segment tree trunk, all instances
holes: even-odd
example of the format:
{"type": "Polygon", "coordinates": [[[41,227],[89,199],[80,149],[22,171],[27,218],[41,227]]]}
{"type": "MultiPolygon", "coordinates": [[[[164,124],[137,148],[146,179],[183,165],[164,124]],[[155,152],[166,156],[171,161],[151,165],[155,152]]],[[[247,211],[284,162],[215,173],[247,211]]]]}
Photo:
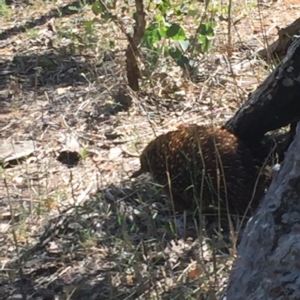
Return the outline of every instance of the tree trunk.
{"type": "Polygon", "coordinates": [[[128,84],[133,91],[139,91],[139,84],[138,79],[141,78],[137,57],[139,56],[138,46],[139,46],[144,35],[146,24],[143,0],[135,0],[136,8],[136,18],[135,16],[136,23],[134,27],[134,33],[132,39],[127,33],[127,38],[129,43],[126,52],[126,65],[128,84]]]}
{"type": "Polygon", "coordinates": [[[263,300],[300,299],[300,149],[300,121],[296,130],[295,138],[288,150],[287,154],[279,172],[274,178],[261,206],[256,214],[248,224],[243,235],[241,243],[238,250],[238,257],[236,261],[230,277],[226,293],[222,299],[235,300],[239,299],[256,300],[263,300]]]}
{"type": "Polygon", "coordinates": [[[282,58],[286,55],[288,47],[290,46],[292,42],[292,38],[294,35],[298,35],[300,32],[300,18],[299,18],[294,21],[294,22],[287,26],[282,28],[278,29],[278,38],[274,43],[269,46],[269,45],[264,49],[260,50],[258,53],[261,57],[267,60],[267,62],[271,62],[273,60],[278,58],[282,58]]]}
{"type": "Polygon", "coordinates": [[[250,97],[237,112],[232,119],[227,122],[224,127],[244,141],[250,146],[257,146],[266,132],[286,126],[291,123],[300,121],[300,38],[295,38],[288,51],[286,56],[275,70],[270,75],[250,97]]]}

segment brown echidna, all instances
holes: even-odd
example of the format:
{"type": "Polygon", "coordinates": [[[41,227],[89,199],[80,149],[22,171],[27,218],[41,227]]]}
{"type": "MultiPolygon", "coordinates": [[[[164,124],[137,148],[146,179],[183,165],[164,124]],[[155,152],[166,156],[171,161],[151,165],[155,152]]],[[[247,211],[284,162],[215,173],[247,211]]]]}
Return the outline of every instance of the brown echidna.
{"type": "Polygon", "coordinates": [[[141,168],[131,176],[136,177],[145,172],[150,172],[154,180],[163,187],[164,192],[174,201],[175,208],[192,208],[199,207],[204,212],[217,207],[224,211],[241,214],[256,209],[263,194],[262,180],[258,180],[258,170],[255,165],[251,152],[238,138],[224,129],[219,129],[205,126],[189,125],[159,136],[148,144],[140,156],[141,168]]]}

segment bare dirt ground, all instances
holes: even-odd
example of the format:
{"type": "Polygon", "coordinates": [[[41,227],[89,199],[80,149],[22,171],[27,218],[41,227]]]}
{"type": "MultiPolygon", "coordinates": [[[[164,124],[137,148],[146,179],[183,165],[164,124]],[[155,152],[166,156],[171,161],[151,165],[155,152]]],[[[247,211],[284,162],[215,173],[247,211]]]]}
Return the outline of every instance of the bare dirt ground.
{"type": "MultiPolygon", "coordinates": [[[[232,57],[227,57],[227,20],[219,21],[213,45],[207,56],[196,58],[203,81],[197,84],[185,79],[180,69],[161,59],[152,75],[141,80],[142,92],[138,94],[131,92],[133,99],[129,109],[120,109],[126,91],[125,60],[126,39],[112,22],[106,22],[98,18],[90,32],[88,23],[95,18],[89,5],[84,6],[66,1],[39,1],[0,1],[0,143],[2,166],[0,170],[0,299],[217,299],[223,290],[235,256],[234,245],[221,238],[211,239],[198,226],[198,222],[190,216],[175,216],[171,213],[159,188],[146,176],[134,181],[129,177],[139,166],[138,154],[149,141],[157,135],[172,129],[183,123],[222,124],[233,114],[269,73],[273,67],[258,59],[254,54],[261,48],[276,39],[277,27],[286,26],[300,16],[298,1],[263,1],[248,3],[237,1],[233,2],[232,57]],[[13,153],[2,145],[29,141],[29,152],[19,161],[10,159],[13,153]]],[[[130,3],[127,12],[117,8],[114,12],[128,28],[133,27],[129,11],[135,8],[130,3]]],[[[187,17],[185,27],[188,32],[192,22],[187,17]]]]}

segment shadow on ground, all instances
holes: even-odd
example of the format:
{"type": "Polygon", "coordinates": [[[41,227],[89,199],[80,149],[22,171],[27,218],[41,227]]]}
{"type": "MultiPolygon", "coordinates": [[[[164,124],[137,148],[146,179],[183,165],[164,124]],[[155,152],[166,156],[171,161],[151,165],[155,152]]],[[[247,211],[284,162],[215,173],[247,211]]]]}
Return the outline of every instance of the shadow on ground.
{"type": "MultiPolygon", "coordinates": [[[[203,245],[200,245],[199,238],[189,238],[183,239],[176,231],[174,217],[170,212],[161,193],[148,181],[138,183],[123,182],[122,187],[111,186],[91,196],[89,200],[84,205],[70,208],[62,212],[56,217],[49,221],[37,244],[31,247],[23,253],[21,259],[13,263],[8,267],[15,271],[13,279],[8,280],[2,271],[1,295],[5,295],[5,299],[19,299],[21,293],[26,294],[28,299],[34,299],[38,297],[45,299],[53,299],[65,295],[66,299],[138,299],[147,299],[160,297],[160,299],[186,299],[193,295],[197,300],[205,291],[198,289],[204,277],[207,278],[208,274],[204,272],[195,278],[190,277],[188,270],[191,261],[198,261],[201,265],[214,263],[209,259],[206,238],[202,236],[203,245]],[[22,273],[18,273],[19,265],[23,265],[22,273]]],[[[194,220],[188,217],[186,226],[192,231],[194,236],[196,231],[194,220]]]]}
{"type": "MultiPolygon", "coordinates": [[[[82,6],[81,1],[75,1],[63,6],[52,9],[40,17],[35,19],[32,21],[28,21],[20,25],[16,25],[10,28],[5,30],[0,33],[0,41],[3,40],[14,37],[20,33],[44,24],[48,22],[50,19],[54,18],[63,17],[75,14],[78,14],[82,6]]],[[[15,4],[22,7],[30,5],[30,1],[6,1],[7,5],[15,4]]],[[[91,4],[95,2],[94,0],[88,0],[86,3],[91,4]]]]}

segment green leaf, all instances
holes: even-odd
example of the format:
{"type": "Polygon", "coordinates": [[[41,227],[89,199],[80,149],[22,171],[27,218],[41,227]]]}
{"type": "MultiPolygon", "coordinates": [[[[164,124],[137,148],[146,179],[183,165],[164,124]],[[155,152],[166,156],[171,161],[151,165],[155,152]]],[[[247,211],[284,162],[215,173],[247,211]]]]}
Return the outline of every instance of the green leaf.
{"type": "Polygon", "coordinates": [[[184,40],[186,39],[184,30],[180,25],[176,24],[172,24],[168,29],[166,33],[167,37],[172,38],[174,40],[184,40]]]}
{"type": "Polygon", "coordinates": [[[188,16],[194,17],[198,15],[199,14],[199,10],[197,9],[190,9],[187,13],[188,16]]]}
{"type": "Polygon", "coordinates": [[[179,43],[183,52],[185,52],[188,48],[190,44],[190,41],[188,40],[180,40],[179,43]]]}
{"type": "Polygon", "coordinates": [[[94,21],[84,21],[84,24],[85,32],[89,34],[92,34],[93,30],[94,21]]]}
{"type": "Polygon", "coordinates": [[[199,40],[201,44],[202,44],[206,42],[206,36],[205,35],[201,35],[201,34],[197,37],[199,37],[199,40]]]}
{"type": "Polygon", "coordinates": [[[145,31],[144,35],[142,39],[141,45],[149,49],[155,49],[155,44],[159,41],[161,40],[162,36],[163,35],[160,35],[164,33],[163,28],[159,28],[159,24],[157,23],[152,23],[145,31]]]}
{"type": "Polygon", "coordinates": [[[199,32],[201,35],[210,36],[214,37],[214,33],[215,23],[211,22],[207,22],[209,23],[205,23],[201,24],[199,32]]]}
{"type": "Polygon", "coordinates": [[[207,53],[210,47],[210,42],[208,38],[204,35],[199,35],[199,40],[201,44],[201,47],[202,53],[207,53]]]}
{"type": "Polygon", "coordinates": [[[108,9],[115,9],[116,7],[116,0],[103,0],[105,4],[108,9]]]}
{"type": "Polygon", "coordinates": [[[92,10],[95,15],[97,15],[102,14],[105,10],[105,9],[99,1],[95,1],[93,5],[92,6],[92,10]]]}
{"type": "Polygon", "coordinates": [[[180,8],[174,8],[174,12],[176,16],[181,16],[182,12],[180,8]]]}
{"type": "MultiPolygon", "coordinates": [[[[95,15],[101,15],[101,18],[105,20],[111,20],[113,17],[112,13],[108,11],[107,10],[102,4],[100,1],[95,1],[93,5],[92,6],[92,10],[95,15]]],[[[108,4],[108,1],[107,2],[108,4]]]]}
{"type": "Polygon", "coordinates": [[[178,65],[183,68],[187,68],[189,65],[189,61],[188,57],[187,57],[183,55],[176,61],[177,65],[178,65]]]}
{"type": "Polygon", "coordinates": [[[112,13],[111,13],[107,11],[105,11],[105,12],[101,14],[101,18],[105,20],[111,20],[113,17],[112,13]]]}
{"type": "Polygon", "coordinates": [[[180,59],[181,55],[182,57],[182,52],[176,47],[177,48],[173,48],[169,49],[169,55],[174,59],[180,59]]]}
{"type": "Polygon", "coordinates": [[[115,40],[111,39],[110,38],[109,43],[110,49],[114,49],[115,47],[115,40]]]}
{"type": "Polygon", "coordinates": [[[158,8],[159,10],[160,11],[162,15],[164,15],[169,11],[171,6],[170,1],[171,0],[161,0],[161,2],[157,5],[156,6],[157,10],[158,8]]]}
{"type": "Polygon", "coordinates": [[[75,6],[68,6],[68,9],[71,11],[79,11],[79,9],[75,6]]]}
{"type": "Polygon", "coordinates": [[[201,49],[202,53],[207,53],[211,45],[211,41],[215,36],[214,28],[216,27],[216,23],[214,22],[209,22],[201,24],[199,31],[198,38],[201,45],[201,49]]]}
{"type": "Polygon", "coordinates": [[[163,27],[159,29],[159,33],[161,37],[161,38],[165,38],[167,34],[167,28],[165,27],[163,27]]]}

